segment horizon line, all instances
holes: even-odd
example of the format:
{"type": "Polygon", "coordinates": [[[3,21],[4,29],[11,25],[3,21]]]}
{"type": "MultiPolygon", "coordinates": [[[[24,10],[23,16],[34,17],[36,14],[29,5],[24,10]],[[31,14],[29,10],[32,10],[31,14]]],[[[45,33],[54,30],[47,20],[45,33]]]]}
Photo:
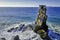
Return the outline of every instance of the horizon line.
{"type": "MultiPolygon", "coordinates": [[[[29,5],[0,5],[0,7],[39,7],[39,5],[31,5],[33,6],[29,5]]],[[[57,6],[50,5],[46,5],[46,7],[60,7],[60,6],[59,6],[55,5],[57,6]]],[[[39,4],[42,5],[44,4],[39,4]]]]}

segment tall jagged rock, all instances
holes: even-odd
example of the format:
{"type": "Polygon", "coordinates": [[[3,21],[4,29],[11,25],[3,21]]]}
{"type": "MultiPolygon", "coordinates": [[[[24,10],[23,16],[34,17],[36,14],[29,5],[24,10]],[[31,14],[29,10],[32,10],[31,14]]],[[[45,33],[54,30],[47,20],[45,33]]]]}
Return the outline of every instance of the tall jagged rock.
{"type": "Polygon", "coordinates": [[[46,23],[47,16],[46,13],[46,6],[44,5],[39,5],[39,12],[37,16],[35,24],[39,25],[40,26],[44,23],[46,23]]]}
{"type": "Polygon", "coordinates": [[[48,29],[48,26],[46,24],[47,17],[46,12],[46,6],[44,5],[39,5],[39,12],[36,19],[34,27],[34,31],[39,34],[41,38],[47,38],[47,37],[48,31],[47,33],[48,29]]]}

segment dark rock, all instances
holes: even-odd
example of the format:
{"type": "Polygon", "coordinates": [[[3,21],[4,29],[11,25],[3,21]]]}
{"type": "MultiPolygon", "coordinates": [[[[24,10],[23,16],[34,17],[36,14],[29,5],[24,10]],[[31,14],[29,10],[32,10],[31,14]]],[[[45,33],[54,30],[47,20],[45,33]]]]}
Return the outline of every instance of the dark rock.
{"type": "Polygon", "coordinates": [[[1,40],[7,40],[5,38],[1,38],[1,40]]]}
{"type": "Polygon", "coordinates": [[[14,38],[14,40],[19,40],[19,36],[17,34],[14,38]]]}
{"type": "Polygon", "coordinates": [[[18,27],[17,27],[12,31],[15,32],[18,30],[18,27]]]}
{"type": "Polygon", "coordinates": [[[13,32],[20,31],[22,30],[25,25],[26,24],[20,24],[19,27],[14,28],[13,32]]]}
{"type": "Polygon", "coordinates": [[[34,28],[33,30],[37,33],[39,34],[42,39],[47,38],[46,40],[49,40],[47,34],[48,36],[48,26],[46,24],[47,17],[46,12],[46,6],[44,5],[39,5],[39,12],[36,19],[35,23],[34,28]]]}
{"type": "Polygon", "coordinates": [[[12,30],[14,30],[14,28],[9,29],[12,30]]]}
{"type": "Polygon", "coordinates": [[[17,29],[18,29],[18,27],[14,28],[17,29]]]}
{"type": "Polygon", "coordinates": [[[13,29],[14,31],[14,28],[12,28],[6,32],[12,32],[13,29]]]}
{"type": "Polygon", "coordinates": [[[44,24],[43,22],[42,27],[42,29],[46,31],[44,32],[47,32],[48,35],[48,27],[45,22],[44,24]]]}
{"type": "Polygon", "coordinates": [[[19,25],[18,31],[21,31],[25,25],[26,24],[23,24],[19,25]]]}
{"type": "Polygon", "coordinates": [[[25,24],[21,24],[18,26],[25,26],[25,24]]]}
{"type": "Polygon", "coordinates": [[[11,32],[11,30],[6,31],[9,32],[11,32]]]}
{"type": "Polygon", "coordinates": [[[28,26],[24,26],[22,30],[22,32],[26,31],[27,27],[28,26]]]}

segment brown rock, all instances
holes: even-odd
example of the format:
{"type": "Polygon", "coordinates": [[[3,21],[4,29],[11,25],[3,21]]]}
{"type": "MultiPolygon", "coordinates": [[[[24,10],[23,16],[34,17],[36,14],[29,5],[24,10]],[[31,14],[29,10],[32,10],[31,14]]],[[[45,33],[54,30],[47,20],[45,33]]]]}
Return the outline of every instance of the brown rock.
{"type": "Polygon", "coordinates": [[[41,38],[47,38],[48,32],[47,34],[48,28],[48,26],[46,24],[47,17],[46,12],[46,6],[44,5],[39,5],[39,12],[36,19],[35,23],[34,28],[33,30],[40,35],[41,38]]]}

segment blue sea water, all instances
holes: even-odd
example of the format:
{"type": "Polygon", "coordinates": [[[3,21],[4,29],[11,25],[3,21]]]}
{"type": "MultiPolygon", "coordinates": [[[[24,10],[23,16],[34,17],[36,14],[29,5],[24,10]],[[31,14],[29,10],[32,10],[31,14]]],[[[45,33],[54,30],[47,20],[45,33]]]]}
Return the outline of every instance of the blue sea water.
{"type": "MultiPolygon", "coordinates": [[[[34,22],[36,18],[38,11],[38,7],[0,7],[0,24],[3,23],[15,23],[28,22],[34,22]]],[[[60,7],[47,7],[47,13],[48,17],[47,22],[52,22],[52,23],[60,26],[60,7]]]]}
{"type": "MultiPolygon", "coordinates": [[[[24,22],[28,23],[27,22],[29,23],[30,22],[35,22],[36,17],[38,13],[38,7],[0,7],[0,30],[10,27],[10,25],[14,26],[12,25],[17,24],[24,22]]],[[[59,31],[60,27],[60,7],[47,7],[46,15],[48,16],[47,20],[47,24],[51,30],[59,34],[60,34],[60,29],[59,31]]],[[[55,34],[52,32],[49,34],[53,33],[51,34],[55,34]]],[[[54,35],[51,36],[53,37],[54,35]]],[[[58,37],[60,37],[59,35],[58,37]]],[[[56,38],[55,36],[54,38],[56,38]]]]}

